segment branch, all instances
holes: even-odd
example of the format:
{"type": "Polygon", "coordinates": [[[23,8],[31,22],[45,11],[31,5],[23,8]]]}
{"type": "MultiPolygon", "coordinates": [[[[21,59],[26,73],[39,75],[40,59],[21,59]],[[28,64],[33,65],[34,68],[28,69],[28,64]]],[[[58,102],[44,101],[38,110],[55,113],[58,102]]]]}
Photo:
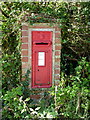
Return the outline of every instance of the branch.
{"type": "Polygon", "coordinates": [[[77,61],[78,61],[78,60],[74,58],[70,58],[69,56],[65,56],[68,60],[77,61]]]}
{"type": "Polygon", "coordinates": [[[70,48],[74,53],[78,54],[77,53],[72,47],[67,47],[70,48]]]}
{"type": "Polygon", "coordinates": [[[5,17],[8,18],[10,17],[0,8],[0,10],[5,17]]]}
{"type": "MultiPolygon", "coordinates": [[[[11,8],[8,6],[11,5],[7,3],[9,2],[4,2],[4,5],[5,3],[7,7],[11,12],[11,8]]],[[[11,4],[12,4],[12,3],[11,2],[11,4]]]]}
{"type": "Polygon", "coordinates": [[[81,101],[80,96],[81,98],[81,93],[79,92],[77,96],[77,103],[76,110],[76,114],[79,113],[80,113],[80,107],[81,101]]]}

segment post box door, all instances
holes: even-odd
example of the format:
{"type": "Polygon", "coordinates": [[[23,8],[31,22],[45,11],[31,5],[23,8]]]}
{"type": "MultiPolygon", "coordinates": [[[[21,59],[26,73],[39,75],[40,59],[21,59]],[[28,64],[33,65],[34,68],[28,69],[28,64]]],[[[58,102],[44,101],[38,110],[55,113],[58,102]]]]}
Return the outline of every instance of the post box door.
{"type": "Polygon", "coordinates": [[[51,58],[50,53],[49,51],[35,51],[35,56],[36,60],[34,64],[34,68],[35,72],[34,71],[35,77],[34,75],[35,85],[41,85],[42,86],[51,84],[50,83],[50,65],[51,67],[50,62],[51,62],[50,59],[51,58]]]}
{"type": "Polygon", "coordinates": [[[52,45],[48,42],[44,43],[37,43],[32,46],[32,87],[38,87],[43,88],[47,87],[46,88],[51,86],[52,84],[52,45]]]}

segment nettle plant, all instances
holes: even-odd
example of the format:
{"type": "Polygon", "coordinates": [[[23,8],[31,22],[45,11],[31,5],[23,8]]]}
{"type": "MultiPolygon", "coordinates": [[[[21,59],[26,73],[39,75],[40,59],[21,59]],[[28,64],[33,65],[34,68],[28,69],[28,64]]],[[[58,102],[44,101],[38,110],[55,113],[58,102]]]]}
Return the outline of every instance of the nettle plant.
{"type": "Polygon", "coordinates": [[[3,101],[2,118],[4,120],[10,120],[14,119],[12,120],[21,119],[19,120],[24,119],[33,119],[31,118],[35,119],[48,118],[46,119],[50,118],[54,118],[58,115],[56,111],[55,111],[53,107],[50,106],[46,108],[46,107],[44,108],[41,106],[40,105],[36,106],[32,105],[30,101],[30,97],[25,98],[27,99],[23,98],[23,87],[19,86],[15,88],[14,88],[11,90],[6,92],[4,96],[2,96],[3,101]]]}
{"type": "Polygon", "coordinates": [[[22,88],[23,87],[19,86],[15,88],[14,87],[11,91],[7,91],[4,96],[2,96],[3,101],[1,102],[3,102],[2,106],[3,104],[2,119],[5,120],[6,118],[9,119],[14,119],[12,120],[16,119],[20,119],[31,118],[30,114],[29,105],[28,107],[27,102],[29,102],[30,98],[25,98],[27,99],[23,100],[23,95],[22,88]]]}
{"type": "Polygon", "coordinates": [[[82,60],[78,62],[78,66],[75,69],[75,73],[76,74],[67,76],[65,73],[61,72],[61,80],[59,85],[57,89],[57,91],[55,88],[54,86],[54,88],[52,92],[50,92],[52,96],[53,94],[55,99],[55,103],[56,111],[57,109],[59,115],[62,116],[63,116],[71,118],[81,118],[86,119],[86,120],[90,118],[89,114],[90,106],[90,100],[89,102],[90,94],[89,86],[90,82],[90,62],[87,62],[85,58],[82,58],[82,60]],[[54,89],[56,90],[55,92],[54,89]]]}

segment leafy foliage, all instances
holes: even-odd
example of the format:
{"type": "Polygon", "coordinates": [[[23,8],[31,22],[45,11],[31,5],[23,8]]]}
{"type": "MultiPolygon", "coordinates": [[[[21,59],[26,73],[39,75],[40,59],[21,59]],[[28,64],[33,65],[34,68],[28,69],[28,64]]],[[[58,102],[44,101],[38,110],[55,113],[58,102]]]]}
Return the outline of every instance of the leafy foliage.
{"type": "Polygon", "coordinates": [[[3,114],[2,112],[3,116],[2,119],[5,120],[6,118],[9,119],[14,119],[12,120],[19,119],[24,119],[31,118],[30,113],[29,107],[27,107],[27,102],[31,99],[29,98],[28,98],[24,100],[21,98],[23,98],[22,94],[23,95],[22,91],[22,87],[21,86],[17,86],[19,87],[14,88],[10,91],[7,91],[3,97],[4,102],[3,107],[3,114]]]}
{"type": "MultiPolygon", "coordinates": [[[[89,102],[90,96],[90,92],[89,88],[90,80],[89,76],[90,72],[89,70],[90,68],[89,69],[90,63],[88,62],[86,62],[85,58],[82,58],[82,61],[77,62],[80,64],[75,68],[75,75],[73,75],[67,76],[65,73],[61,72],[61,79],[60,83],[58,87],[58,90],[56,92],[56,109],[57,109],[59,114],[62,116],[64,115],[65,116],[74,119],[72,118],[78,119],[76,118],[81,119],[79,118],[88,119],[90,118],[89,114],[90,106],[90,100],[89,102]]],[[[55,96],[55,92],[56,91],[52,90],[51,94],[55,96]]]]}
{"type": "Polygon", "coordinates": [[[89,41],[90,35],[90,2],[67,2],[69,3],[63,2],[1,2],[0,9],[2,13],[2,30],[3,34],[2,39],[2,73],[3,81],[2,79],[3,86],[2,84],[3,90],[3,119],[15,119],[36,118],[51,117],[56,118],[58,114],[60,116],[58,117],[80,118],[89,119],[90,102],[89,101],[90,95],[89,97],[90,71],[90,39],[89,41]],[[29,71],[26,73],[25,78],[25,82],[24,80],[21,84],[21,68],[20,45],[21,44],[20,37],[21,35],[20,30],[22,21],[26,21],[30,23],[28,24],[32,24],[36,22],[42,23],[43,22],[47,23],[48,22],[52,24],[53,23],[58,23],[60,28],[62,28],[61,32],[62,42],[61,66],[61,79],[60,84],[58,88],[58,92],[57,90],[55,96],[55,87],[53,90],[50,94],[53,96],[51,100],[51,104],[47,104],[50,106],[45,106],[45,100],[41,100],[39,105],[40,109],[35,107],[31,108],[28,104],[32,102],[28,99],[30,91],[28,89],[28,82],[30,78],[28,78],[28,75],[29,71]],[[55,100],[55,103],[52,102],[55,100]],[[83,59],[81,58],[84,57],[83,59]],[[15,88],[12,87],[17,87],[15,88]],[[24,92],[25,94],[22,93],[24,92]],[[28,108],[30,107],[31,109],[28,108]]]}

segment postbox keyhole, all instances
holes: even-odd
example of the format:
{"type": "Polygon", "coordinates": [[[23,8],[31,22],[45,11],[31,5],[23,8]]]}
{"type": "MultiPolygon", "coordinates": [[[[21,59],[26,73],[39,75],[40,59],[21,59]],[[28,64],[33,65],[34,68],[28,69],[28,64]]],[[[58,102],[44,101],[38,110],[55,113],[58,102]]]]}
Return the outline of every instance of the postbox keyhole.
{"type": "Polygon", "coordinates": [[[39,69],[38,70],[39,72],[39,69]]]}

